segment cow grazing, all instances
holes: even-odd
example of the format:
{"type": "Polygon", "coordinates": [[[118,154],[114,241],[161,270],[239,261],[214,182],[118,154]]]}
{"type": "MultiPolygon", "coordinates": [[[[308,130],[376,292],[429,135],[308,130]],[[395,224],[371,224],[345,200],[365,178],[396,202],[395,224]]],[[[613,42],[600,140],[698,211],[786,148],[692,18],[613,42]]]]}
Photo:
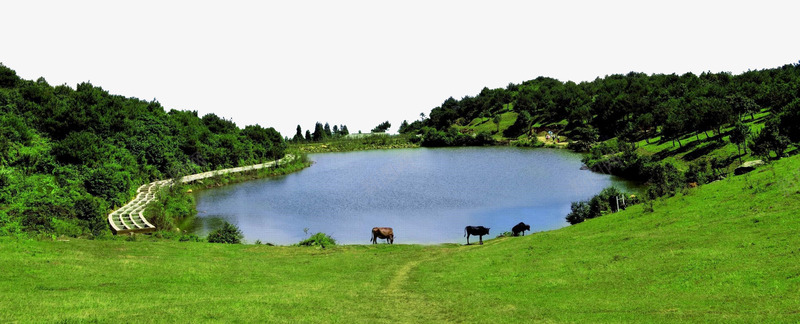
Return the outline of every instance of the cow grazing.
{"type": "Polygon", "coordinates": [[[372,230],[372,237],[371,241],[373,244],[377,244],[377,240],[378,238],[382,239],[386,239],[388,244],[393,244],[394,236],[392,227],[374,227],[372,230]]]}
{"type": "Polygon", "coordinates": [[[465,236],[467,239],[467,245],[469,245],[469,237],[470,235],[479,236],[480,243],[481,245],[483,244],[482,240],[482,236],[484,235],[488,235],[489,233],[490,228],[487,228],[483,226],[466,226],[465,229],[465,236]]]}
{"type": "Polygon", "coordinates": [[[519,224],[515,225],[512,229],[513,235],[515,236],[519,236],[520,232],[522,233],[522,236],[524,236],[524,231],[530,231],[530,226],[521,222],[519,224]]]}

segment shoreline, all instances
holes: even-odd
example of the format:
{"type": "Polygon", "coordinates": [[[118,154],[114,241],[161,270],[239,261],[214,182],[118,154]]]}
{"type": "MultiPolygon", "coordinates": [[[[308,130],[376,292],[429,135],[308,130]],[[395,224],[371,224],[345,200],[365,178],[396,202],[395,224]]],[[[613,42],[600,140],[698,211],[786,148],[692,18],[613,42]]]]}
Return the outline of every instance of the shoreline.
{"type": "Polygon", "coordinates": [[[161,180],[141,185],[137,190],[137,194],[131,201],[109,213],[107,219],[112,231],[116,235],[138,233],[148,233],[160,230],[156,226],[152,224],[145,218],[144,213],[147,206],[156,201],[157,197],[156,193],[162,188],[168,186],[172,186],[176,183],[181,184],[189,184],[206,179],[235,174],[246,173],[262,170],[287,164],[297,160],[297,156],[291,154],[287,154],[282,158],[277,160],[264,163],[246,166],[223,169],[184,176],[178,180],[172,179],[161,180]]]}

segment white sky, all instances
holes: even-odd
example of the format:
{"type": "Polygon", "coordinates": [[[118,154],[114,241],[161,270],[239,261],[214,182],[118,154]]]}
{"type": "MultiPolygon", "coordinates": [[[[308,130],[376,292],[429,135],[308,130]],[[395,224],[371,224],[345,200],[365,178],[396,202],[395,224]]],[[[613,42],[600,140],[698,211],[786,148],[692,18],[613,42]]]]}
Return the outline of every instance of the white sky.
{"type": "Polygon", "coordinates": [[[275,128],[291,138],[298,124],[311,131],[316,121],[348,125],[350,132],[365,131],[388,119],[394,133],[402,120],[415,120],[451,96],[476,95],[483,87],[496,88],[544,76],[580,82],[611,74],[631,72],[664,73],[740,72],[775,67],[800,61],[800,1],[384,1],[4,1],[0,2],[0,61],[28,80],[42,76],[52,85],[71,85],[86,81],[117,94],[149,100],[155,98],[167,109],[197,110],[201,116],[211,111],[242,126],[254,124],[275,128]]]}

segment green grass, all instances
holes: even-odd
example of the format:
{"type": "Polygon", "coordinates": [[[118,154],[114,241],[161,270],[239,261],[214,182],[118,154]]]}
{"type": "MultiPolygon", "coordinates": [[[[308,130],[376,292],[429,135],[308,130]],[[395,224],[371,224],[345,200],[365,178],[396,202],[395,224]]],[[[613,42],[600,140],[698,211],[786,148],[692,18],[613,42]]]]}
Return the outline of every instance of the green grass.
{"type": "Polygon", "coordinates": [[[507,111],[500,114],[501,119],[499,125],[499,133],[498,130],[498,124],[493,121],[493,118],[485,117],[474,118],[469,124],[462,126],[454,125],[454,127],[460,130],[466,130],[472,133],[477,134],[483,132],[491,133],[496,140],[504,139],[502,132],[513,124],[517,120],[518,113],[511,111],[507,111]]]}
{"type": "MultiPolygon", "coordinates": [[[[665,141],[659,136],[646,140],[642,140],[636,143],[638,152],[645,155],[655,156],[660,160],[673,163],[680,169],[684,170],[688,169],[688,164],[702,157],[713,157],[730,161],[727,172],[732,172],[735,167],[739,165],[739,159],[746,161],[760,158],[750,154],[750,148],[747,149],[747,154],[738,150],[736,145],[731,143],[727,134],[733,127],[723,127],[721,135],[715,135],[711,130],[697,134],[692,134],[681,137],[681,146],[671,141],[665,141]]],[[[751,136],[753,136],[764,127],[765,119],[770,113],[765,110],[757,114],[753,120],[748,114],[742,121],[751,128],[751,136]]]]}
{"type": "Polygon", "coordinates": [[[225,322],[691,322],[800,322],[800,260],[800,155],[774,162],[751,173],[708,184],[654,203],[652,213],[639,206],[558,230],[517,237],[488,240],[484,246],[353,245],[327,248],[279,247],[198,243],[102,241],[41,241],[0,238],[0,322],[82,321],[225,322]]]}

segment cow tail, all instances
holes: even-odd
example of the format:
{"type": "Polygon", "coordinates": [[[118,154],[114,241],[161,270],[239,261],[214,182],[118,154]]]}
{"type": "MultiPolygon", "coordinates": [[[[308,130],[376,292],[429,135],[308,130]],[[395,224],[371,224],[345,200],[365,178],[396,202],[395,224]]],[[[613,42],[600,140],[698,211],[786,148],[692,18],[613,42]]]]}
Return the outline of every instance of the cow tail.
{"type": "Polygon", "coordinates": [[[465,232],[464,237],[468,236],[467,235],[467,230],[465,227],[465,232]]]}

